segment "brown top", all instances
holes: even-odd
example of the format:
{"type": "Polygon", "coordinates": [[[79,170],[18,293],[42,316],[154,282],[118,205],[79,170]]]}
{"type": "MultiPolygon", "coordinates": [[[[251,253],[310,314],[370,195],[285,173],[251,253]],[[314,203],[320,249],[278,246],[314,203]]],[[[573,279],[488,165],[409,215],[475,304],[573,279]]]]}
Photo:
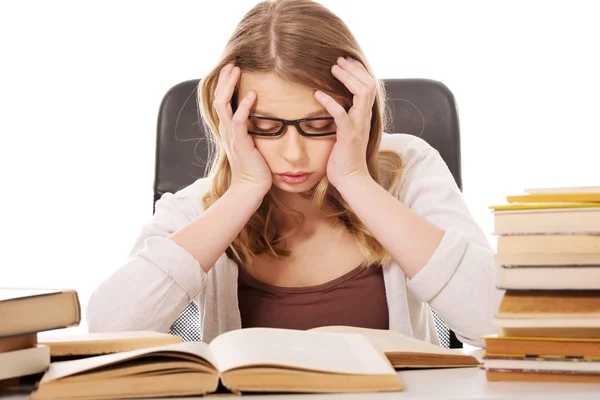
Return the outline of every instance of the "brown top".
{"type": "Polygon", "coordinates": [[[303,330],[323,326],[340,325],[379,329],[389,329],[388,308],[382,270],[379,265],[366,268],[361,266],[331,281],[320,285],[305,287],[281,287],[269,285],[256,279],[239,267],[238,290],[238,298],[242,327],[271,327],[303,330]]]}

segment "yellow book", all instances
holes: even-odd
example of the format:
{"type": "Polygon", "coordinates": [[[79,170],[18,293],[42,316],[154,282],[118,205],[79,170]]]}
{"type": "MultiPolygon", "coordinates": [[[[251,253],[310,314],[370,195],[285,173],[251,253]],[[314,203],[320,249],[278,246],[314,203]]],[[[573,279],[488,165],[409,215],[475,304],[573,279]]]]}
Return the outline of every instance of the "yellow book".
{"type": "Polygon", "coordinates": [[[600,193],[532,193],[534,194],[512,195],[507,196],[506,200],[511,203],[545,203],[550,202],[554,203],[559,202],[594,203],[600,203],[600,193]]]}
{"type": "Polygon", "coordinates": [[[547,209],[558,209],[581,208],[591,208],[600,207],[600,202],[514,202],[509,204],[493,205],[489,206],[488,208],[494,211],[505,211],[524,210],[547,209]]]}

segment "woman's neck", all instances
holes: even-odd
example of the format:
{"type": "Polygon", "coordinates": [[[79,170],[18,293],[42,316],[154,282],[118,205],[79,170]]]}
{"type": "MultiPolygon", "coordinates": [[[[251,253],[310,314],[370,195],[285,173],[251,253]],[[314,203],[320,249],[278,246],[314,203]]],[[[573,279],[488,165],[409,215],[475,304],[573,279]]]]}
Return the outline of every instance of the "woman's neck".
{"type": "MultiPolygon", "coordinates": [[[[312,200],[309,197],[308,199],[302,196],[298,193],[293,193],[285,192],[277,188],[273,188],[272,193],[282,205],[292,210],[302,214],[304,217],[304,222],[302,225],[302,230],[306,229],[313,230],[309,227],[322,220],[318,211],[314,207],[312,200]]],[[[274,217],[277,228],[280,232],[289,232],[289,231],[298,229],[298,220],[292,216],[287,215],[278,210],[274,217]]]]}

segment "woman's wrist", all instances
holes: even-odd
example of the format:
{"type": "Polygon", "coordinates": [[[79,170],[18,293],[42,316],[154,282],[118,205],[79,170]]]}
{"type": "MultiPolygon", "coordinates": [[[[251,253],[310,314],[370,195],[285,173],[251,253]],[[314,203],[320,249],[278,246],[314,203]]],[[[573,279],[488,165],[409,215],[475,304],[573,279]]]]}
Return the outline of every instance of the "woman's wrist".
{"type": "Polygon", "coordinates": [[[259,207],[270,188],[265,189],[256,185],[240,183],[230,185],[230,188],[226,191],[233,197],[238,199],[242,202],[249,205],[254,205],[255,211],[259,207]]]}

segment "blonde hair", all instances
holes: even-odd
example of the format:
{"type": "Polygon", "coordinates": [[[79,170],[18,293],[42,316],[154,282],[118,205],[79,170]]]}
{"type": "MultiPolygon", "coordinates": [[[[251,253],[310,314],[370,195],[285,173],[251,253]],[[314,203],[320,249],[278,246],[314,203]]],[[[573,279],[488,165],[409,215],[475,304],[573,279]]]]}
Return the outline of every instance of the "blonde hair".
{"type": "MultiPolygon", "coordinates": [[[[259,73],[273,73],[289,81],[326,92],[335,98],[346,99],[345,107],[351,105],[352,93],[330,73],[330,67],[336,63],[337,58],[349,56],[361,62],[373,77],[374,76],[358,43],[344,22],[321,4],[308,0],[276,0],[260,2],[245,15],[228,41],[219,64],[203,78],[199,90],[199,99],[202,116],[211,137],[212,150],[210,172],[213,178],[211,191],[204,196],[203,205],[207,209],[226,192],[231,183],[231,169],[220,139],[218,116],[213,108],[214,94],[220,69],[232,61],[244,72],[259,73]]],[[[270,191],[258,209],[232,243],[227,252],[243,265],[250,265],[255,256],[266,253],[275,258],[290,256],[289,250],[279,248],[275,245],[284,239],[274,226],[273,215],[275,209],[296,218],[301,225],[304,216],[282,205],[270,191]]],[[[308,195],[323,217],[329,219],[335,226],[343,227],[354,236],[367,265],[387,261],[391,256],[376,239],[372,236],[336,190],[325,177],[308,195]]],[[[381,83],[378,88],[372,111],[371,128],[366,155],[368,170],[373,179],[391,193],[395,192],[399,183],[402,164],[398,153],[378,150],[386,119],[384,114],[385,90],[381,83]]]]}

